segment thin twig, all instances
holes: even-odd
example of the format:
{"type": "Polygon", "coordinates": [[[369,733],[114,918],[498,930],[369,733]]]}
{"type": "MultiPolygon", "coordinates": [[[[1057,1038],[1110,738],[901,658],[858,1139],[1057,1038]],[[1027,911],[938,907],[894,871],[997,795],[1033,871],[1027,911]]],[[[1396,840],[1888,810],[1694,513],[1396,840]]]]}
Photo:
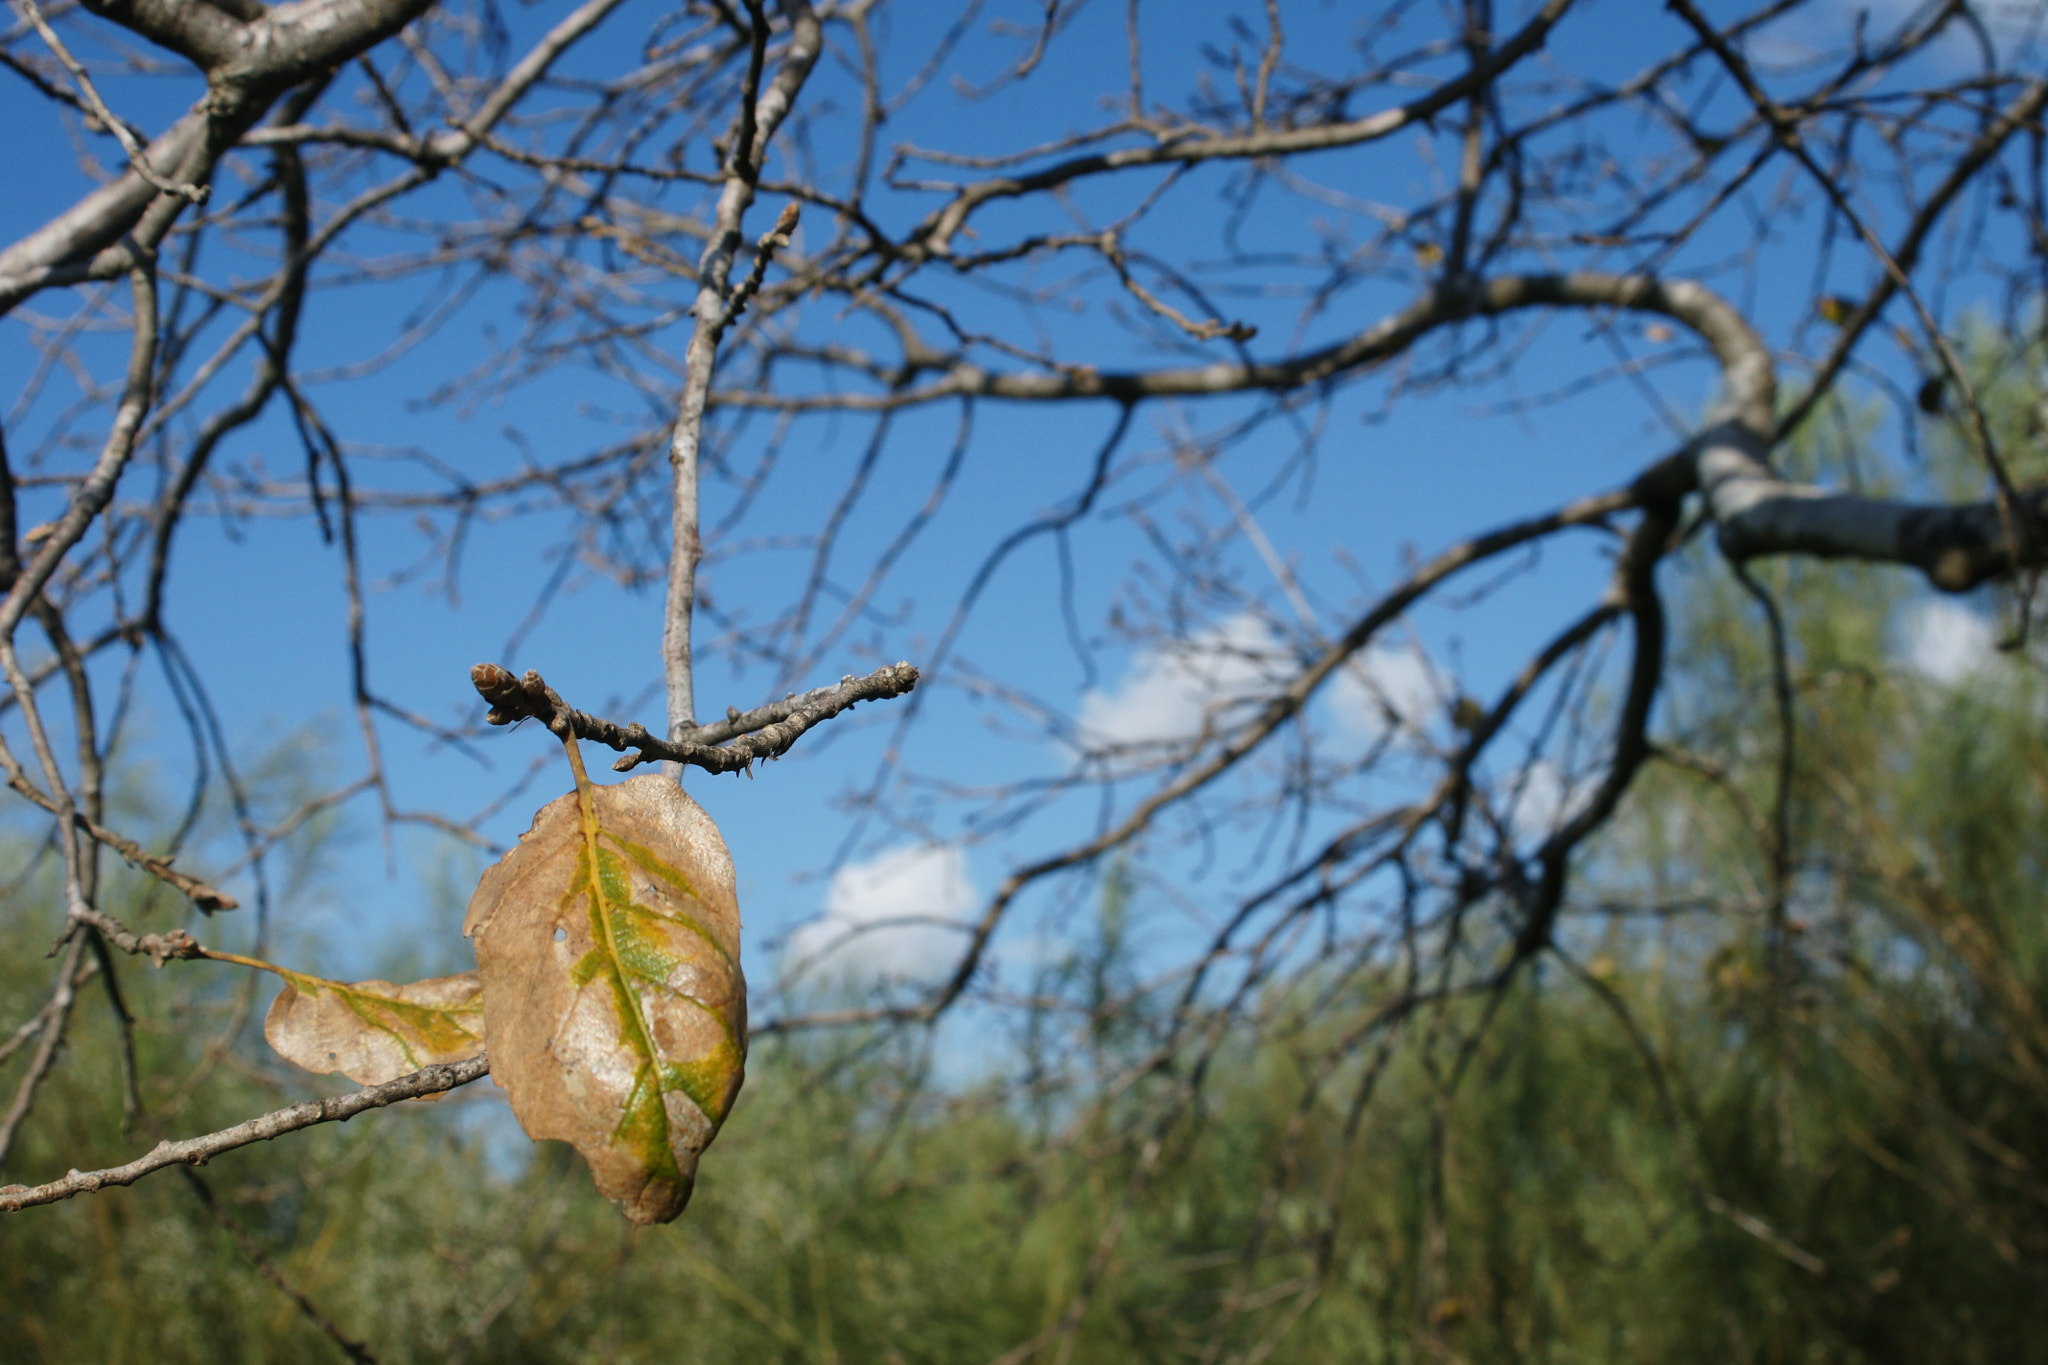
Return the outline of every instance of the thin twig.
{"type": "Polygon", "coordinates": [[[137,934],[113,915],[85,904],[73,904],[70,915],[76,926],[71,932],[77,934],[90,930],[102,933],[112,945],[129,954],[147,956],[159,969],[168,961],[206,957],[206,951],[190,933],[182,929],[173,929],[164,934],[137,934]]]}
{"type": "Polygon", "coordinates": [[[195,204],[205,204],[210,196],[210,187],[166,179],[151,166],[146,149],[134,130],[105,104],[82,64],[72,55],[43,15],[35,0],[16,0],[19,7],[53,54],[72,77],[92,117],[116,138],[136,173],[155,189],[195,204]]]}
{"type": "Polygon", "coordinates": [[[40,1186],[0,1185],[0,1213],[49,1204],[112,1186],[127,1186],[154,1172],[175,1165],[203,1165],[219,1154],[324,1123],[346,1121],[361,1113],[412,1098],[443,1093],[475,1081],[490,1072],[486,1054],[461,1061],[436,1065],[386,1083],[325,1099],[304,1101],[213,1133],[181,1140],[161,1142],[144,1156],[120,1166],[87,1172],[73,1170],[60,1179],[40,1186]]]}
{"type": "Polygon", "coordinates": [[[746,771],[755,761],[778,759],[809,729],[863,701],[892,698],[912,691],[919,680],[918,669],[903,661],[860,678],[848,674],[837,686],[816,689],[748,712],[729,710],[727,720],[685,730],[683,739],[664,741],[636,722],[625,727],[569,707],[533,670],[518,678],[498,664],[477,664],[470,673],[478,693],[493,706],[486,719],[493,725],[508,725],[527,718],[540,719],[558,732],[560,724],[572,728],[575,735],[626,753],[612,765],[615,771],[629,771],[641,764],[658,761],[688,764],[714,773],[746,771]]]}
{"type": "Polygon", "coordinates": [[[54,1065],[60,1051],[80,980],[79,968],[84,952],[83,939],[73,939],[60,966],[52,995],[40,1014],[42,1035],[28,1071],[17,1086],[15,1094],[4,1114],[0,1114],[0,1164],[4,1164],[20,1125],[31,1109],[37,1092],[54,1065]]]}
{"type": "MultiPolygon", "coordinates": [[[[239,908],[238,901],[202,880],[172,868],[170,859],[160,859],[148,853],[133,841],[96,823],[82,812],[74,809],[70,815],[78,829],[100,843],[112,849],[131,865],[168,884],[184,895],[198,908],[206,913],[239,908]]],[[[23,775],[9,775],[8,786],[52,814],[63,814],[59,803],[36,787],[23,775]]]]}
{"type": "MultiPolygon", "coordinates": [[[[805,0],[787,0],[791,35],[779,69],[765,89],[759,86],[767,39],[767,22],[757,3],[748,7],[754,19],[748,76],[731,136],[732,154],[698,270],[694,328],[683,358],[684,380],[669,444],[672,482],[670,506],[671,541],[662,643],[669,735],[676,739],[696,723],[692,657],[692,627],[697,595],[696,574],[703,550],[699,522],[699,458],[720,339],[745,298],[727,294],[730,271],[742,241],[741,227],[766,159],[766,147],[789,112],[823,48],[821,24],[805,0]]],[[[766,251],[757,257],[757,268],[766,271],[766,251]]]]}
{"type": "Polygon", "coordinates": [[[181,1171],[193,1193],[216,1223],[228,1234],[259,1274],[296,1306],[304,1317],[333,1342],[348,1359],[360,1365],[378,1365],[378,1357],[361,1342],[347,1334],[313,1302],[311,1298],[278,1269],[269,1255],[244,1226],[222,1206],[208,1181],[189,1167],[181,1171]]]}

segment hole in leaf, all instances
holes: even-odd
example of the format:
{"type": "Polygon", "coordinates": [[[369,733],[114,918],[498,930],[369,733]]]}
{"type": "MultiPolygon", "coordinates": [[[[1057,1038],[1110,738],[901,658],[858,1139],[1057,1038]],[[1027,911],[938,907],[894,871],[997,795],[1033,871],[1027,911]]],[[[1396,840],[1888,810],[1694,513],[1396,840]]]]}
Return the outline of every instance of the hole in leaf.
{"type": "Polygon", "coordinates": [[[566,930],[559,926],[555,928],[553,935],[553,940],[558,943],[566,940],[566,930]]]}

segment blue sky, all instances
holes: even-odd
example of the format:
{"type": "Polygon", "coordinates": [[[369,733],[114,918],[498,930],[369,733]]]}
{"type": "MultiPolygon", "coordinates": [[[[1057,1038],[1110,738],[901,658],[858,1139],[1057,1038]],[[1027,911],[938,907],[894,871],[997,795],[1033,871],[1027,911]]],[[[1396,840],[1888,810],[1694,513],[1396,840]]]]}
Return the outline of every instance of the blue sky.
{"type": "MultiPolygon", "coordinates": [[[[1660,412],[1624,382],[1504,412],[1612,363],[1608,340],[1583,318],[1554,318],[1535,333],[1510,381],[1405,400],[1380,416],[1384,379],[1351,386],[1331,405],[1311,481],[1297,480],[1256,508],[1260,526],[1309,592],[1325,627],[1341,623],[1410,561],[1485,528],[1622,482],[1672,444],[1660,412]]],[[[900,830],[870,821],[855,839],[839,798],[872,774],[899,703],[862,707],[749,780],[689,778],[734,849],[756,980],[769,979],[764,949],[824,910],[848,924],[902,901],[939,916],[963,913],[1013,865],[1093,828],[1095,806],[1072,801],[997,839],[962,822],[975,803],[906,793],[900,830]]],[[[368,630],[375,689],[439,721],[474,712],[466,669],[482,659],[538,668],[577,706],[656,724],[661,594],[572,569],[560,597],[509,661],[503,650],[555,569],[559,517],[474,526],[455,599],[436,575],[372,592],[368,630]]],[[[222,523],[203,499],[178,551],[169,618],[245,755],[303,728],[320,737],[307,782],[332,785],[361,770],[361,743],[348,710],[340,558],[304,515],[222,523]]],[[[1150,549],[1133,506],[1168,529],[1219,511],[1218,495],[1177,475],[1167,449],[1175,429],[1212,430],[1252,410],[1251,399],[1141,411],[1123,448],[1125,477],[1072,538],[1076,616],[1090,656],[1077,656],[1057,608],[1058,565],[1051,541],[1034,542],[1003,567],[960,642],[958,659],[1072,715],[1098,720],[1174,706],[1180,666],[1124,645],[1104,623],[1150,549]]],[[[491,332],[512,328],[510,287],[491,282],[431,340],[372,378],[315,387],[367,486],[419,487],[421,475],[373,454],[413,448],[478,478],[514,470],[523,447],[557,456],[615,440],[642,403],[613,379],[575,366],[470,404],[422,405],[422,398],[479,363],[491,332]]],[[[798,687],[902,657],[923,663],[965,580],[994,540],[1071,495],[1116,416],[1107,404],[1039,408],[982,403],[956,489],[873,603],[886,622],[858,627],[798,687]]],[[[278,910],[304,967],[351,975],[412,944],[428,968],[461,961],[452,923],[478,862],[409,827],[382,838],[371,803],[357,800],[331,878],[278,910]]],[[[978,153],[1032,144],[1098,120],[1095,97],[1122,84],[1122,8],[1095,4],[1059,39],[1042,73],[983,101],[935,89],[889,125],[891,139],[978,153]]],[[[1470,614],[1424,609],[1389,646],[1388,668],[1423,649],[1441,678],[1486,696],[1604,579],[1604,541],[1568,537],[1470,614]]],[[[783,606],[809,566],[808,552],[772,546],[816,531],[861,454],[867,422],[809,423],[741,532],[769,549],[715,545],[705,584],[721,605],[758,620],[783,606]]],[[[966,788],[1061,771],[1071,751],[966,691],[934,688],[906,755],[913,766],[966,788]]],[[[388,723],[380,729],[398,806],[464,815],[485,805],[552,742],[533,726],[478,742],[488,765],[388,723]]],[[[951,408],[906,415],[847,528],[837,574],[850,581],[923,502],[949,453],[959,415],[951,408]]],[[[0,125],[27,130],[0,145],[0,168],[19,191],[0,203],[0,240],[11,241],[77,193],[73,146],[31,91],[0,79],[0,125]]],[[[1798,239],[1731,269],[1732,228],[1717,228],[1688,250],[1676,269],[1708,269],[1778,343],[1811,326],[1811,261],[1798,239]]],[[[304,371],[363,360],[432,300],[430,278],[320,297],[297,360],[304,371]]],[[[1559,67],[1624,76],[1679,34],[1660,6],[1598,0],[1560,26],[1550,50],[1559,67]]],[[[1449,131],[1306,160],[1301,168],[1360,202],[1406,203],[1447,163],[1449,131]]],[[[1161,99],[1183,94],[1195,51],[1233,13],[1261,31],[1259,5],[1206,3],[1148,9],[1148,81],[1161,99]]],[[[1357,288],[1296,334],[1299,298],[1218,294],[1264,328],[1255,353],[1344,334],[1406,300],[1402,287],[1357,288]]],[[[154,668],[144,669],[138,743],[170,790],[182,790],[190,759],[154,668]]],[[[1299,443],[1284,420],[1235,445],[1213,468],[1239,499],[1251,499],[1299,443]]],[[[1096,309],[1040,318],[1074,353],[1109,367],[1149,360],[1096,309]]],[[[1350,6],[1288,5],[1291,49],[1325,69],[1342,69],[1350,6]]],[[[1318,217],[1371,214],[1269,195],[1246,223],[1280,250],[1314,249],[1318,217]]],[[[225,447],[218,463],[292,474],[303,458],[277,407],[225,447]]],[[[416,560],[427,542],[407,515],[365,519],[364,555],[374,584],[416,560]]],[[[699,668],[700,710],[757,704],[775,689],[766,671],[711,659],[699,668]]],[[[188,81],[110,80],[115,106],[146,127],[160,127],[194,95],[188,81]]],[[[1150,221],[1141,244],[1177,260],[1214,252],[1218,219],[1185,211],[1150,221]]],[[[0,325],[0,404],[9,404],[30,362],[23,329],[71,302],[50,298],[0,325]]],[[[1712,372],[1694,360],[1651,372],[1667,409],[1689,419],[1710,398],[1712,372]]],[[[655,10],[629,5],[579,63],[592,71],[620,59],[655,10]]],[[[936,38],[928,8],[917,7],[889,41],[888,70],[907,73],[936,38]]],[[[943,951],[944,932],[909,931],[858,964],[881,973],[943,951]]],[[[506,843],[567,779],[556,767],[485,830],[506,843]]],[[[959,64],[975,80],[997,73],[1022,40],[978,31],[959,64]]],[[[70,397],[61,378],[9,439],[18,459],[70,397]]],[[[1247,588],[1278,604],[1283,594],[1255,553],[1240,544],[1230,555],[1247,588]]],[[[1075,193],[1081,211],[1107,217],[1131,200],[1132,187],[1094,183],[1075,193]]],[[[906,192],[877,203],[883,221],[902,226],[933,201],[906,192]]],[[[846,128],[827,119],[812,132],[819,162],[836,165],[846,128]]],[[[992,238],[1034,221],[1038,208],[992,213],[981,227],[992,238]]],[[[847,99],[845,79],[824,67],[807,100],[847,99]]],[[[1231,173],[1199,171],[1179,203],[1198,204],[1231,173]]],[[[1849,257],[1826,287],[1854,294],[1869,272],[1849,257]]],[[[562,6],[507,11],[520,37],[562,6]]],[[[461,200],[450,182],[420,196],[413,214],[461,200]]],[[[1028,960],[1037,931],[1028,915],[1009,950],[1028,960]]],[[[1625,342],[1639,354],[1665,345],[1631,322],[1625,342]]],[[[359,251],[392,250],[400,236],[363,233],[359,251]]],[[[1039,7],[1010,2],[987,15],[1020,21],[1039,7]]],[[[685,334],[675,326],[656,340],[678,354],[685,334]]],[[[1058,260],[1037,269],[1046,281],[1074,268],[1058,260]]],[[[714,515],[731,493],[706,487],[714,515]]],[[[736,448],[759,451],[761,423],[736,448]]],[[[994,306],[960,291],[962,310],[994,306]]],[[[83,354],[115,355],[117,336],[83,354]]],[[[1788,60],[1804,35],[1782,34],[1788,60]]]]}

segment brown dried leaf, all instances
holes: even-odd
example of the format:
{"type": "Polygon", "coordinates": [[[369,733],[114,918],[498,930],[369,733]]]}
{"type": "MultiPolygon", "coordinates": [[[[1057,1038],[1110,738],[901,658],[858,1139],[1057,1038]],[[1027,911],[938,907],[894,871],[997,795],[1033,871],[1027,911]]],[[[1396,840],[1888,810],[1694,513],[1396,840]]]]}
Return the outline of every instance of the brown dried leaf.
{"type": "Polygon", "coordinates": [[[668,1222],[683,1211],[691,1191],[699,1155],[714,1137],[742,1082],[746,1040],[745,988],[739,964],[740,921],[729,854],[713,822],[672,779],[650,774],[603,788],[589,784],[571,746],[579,789],[545,806],[516,848],[483,874],[463,928],[475,940],[494,1075],[529,1137],[570,1141],[591,1166],[598,1189],[637,1224],[668,1222]]]}
{"type": "Polygon", "coordinates": [[[339,1072],[364,1085],[382,1084],[430,1065],[473,1058],[484,1048],[484,1010],[478,973],[470,972],[398,985],[376,979],[352,984],[328,981],[266,964],[261,965],[287,980],[265,1019],[265,1036],[275,1051],[287,1060],[314,1072],[339,1072]]]}

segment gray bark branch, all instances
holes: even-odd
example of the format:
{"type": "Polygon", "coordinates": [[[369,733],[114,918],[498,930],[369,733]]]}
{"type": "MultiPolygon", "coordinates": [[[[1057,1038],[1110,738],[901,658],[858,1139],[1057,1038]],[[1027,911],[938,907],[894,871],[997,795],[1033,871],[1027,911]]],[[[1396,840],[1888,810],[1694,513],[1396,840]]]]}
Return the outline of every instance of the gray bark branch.
{"type": "Polygon", "coordinates": [[[324,1123],[347,1121],[356,1115],[408,1099],[443,1093],[474,1081],[489,1073],[488,1057],[482,1054],[466,1060],[433,1066],[383,1084],[325,1099],[304,1101],[213,1133],[187,1139],[163,1141],[146,1154],[126,1164],[88,1172],[73,1170],[58,1180],[34,1187],[15,1184],[0,1187],[0,1214],[52,1203],[112,1186],[130,1185],[146,1176],[173,1165],[202,1165],[225,1152],[324,1123]]]}
{"type": "Polygon", "coordinates": [[[623,726],[567,706],[534,670],[518,678],[497,664],[477,664],[470,674],[479,694],[493,706],[486,719],[492,725],[508,725],[531,717],[626,754],[612,765],[616,771],[628,771],[647,762],[674,762],[716,773],[748,771],[756,761],[779,759],[807,730],[863,701],[894,698],[914,690],[919,678],[918,668],[901,661],[862,678],[849,675],[836,685],[812,690],[744,713],[732,709],[725,720],[686,729],[677,738],[663,740],[638,723],[623,726]]]}
{"type": "MultiPolygon", "coordinates": [[[[728,298],[728,281],[741,244],[744,215],[753,201],[770,140],[789,113],[822,48],[822,26],[805,0],[787,0],[784,9],[790,21],[789,40],[775,77],[757,99],[744,102],[735,123],[729,167],[714,216],[713,229],[699,263],[694,328],[684,358],[684,380],[670,445],[672,545],[668,570],[662,650],[670,736],[679,739],[696,723],[691,638],[701,546],[698,503],[699,455],[719,341],[742,299],[728,298]]],[[[755,14],[759,41],[765,45],[765,16],[755,14]]]]}

